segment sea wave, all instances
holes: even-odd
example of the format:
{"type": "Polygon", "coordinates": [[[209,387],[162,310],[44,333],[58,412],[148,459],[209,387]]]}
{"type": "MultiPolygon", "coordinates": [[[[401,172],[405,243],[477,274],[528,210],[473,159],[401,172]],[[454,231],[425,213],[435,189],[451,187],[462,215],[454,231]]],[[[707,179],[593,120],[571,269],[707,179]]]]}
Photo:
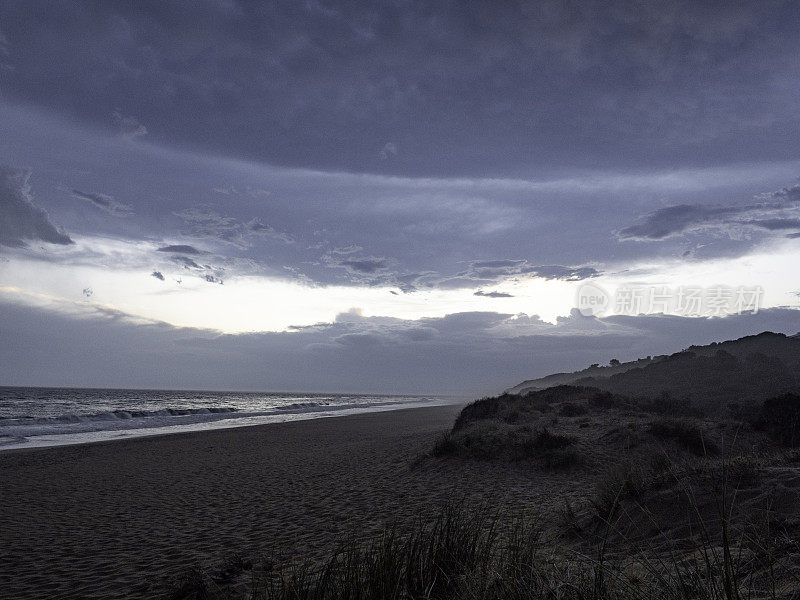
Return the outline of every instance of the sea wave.
{"type": "Polygon", "coordinates": [[[24,425],[68,424],[98,422],[121,420],[142,419],[158,417],[225,414],[239,411],[234,407],[203,407],[199,408],[165,408],[151,411],[145,410],[123,409],[86,414],[69,413],[54,417],[35,417],[31,416],[13,417],[0,417],[0,428],[24,425]]]}
{"type": "Polygon", "coordinates": [[[149,411],[145,410],[127,410],[123,409],[89,414],[66,414],[54,417],[29,417],[7,418],[0,421],[0,437],[28,438],[34,436],[71,434],[101,431],[116,431],[208,422],[236,417],[241,413],[238,409],[231,407],[202,407],[200,408],[167,408],[149,411]]]}
{"type": "Polygon", "coordinates": [[[236,427],[372,411],[378,411],[437,403],[438,399],[427,397],[354,395],[330,395],[181,392],[160,391],[39,389],[21,395],[15,388],[0,389],[0,450],[15,448],[81,443],[177,432],[236,427]]]}
{"type": "Polygon", "coordinates": [[[312,412],[375,408],[388,405],[395,402],[372,402],[333,404],[324,400],[315,401],[295,402],[267,407],[257,410],[246,410],[224,406],[163,408],[156,410],[122,409],[86,414],[70,413],[52,417],[23,417],[5,418],[0,421],[0,437],[21,439],[39,436],[67,435],[106,431],[125,431],[141,429],[172,427],[207,423],[209,425],[219,421],[239,421],[243,422],[257,418],[282,415],[298,415],[312,412]]]}

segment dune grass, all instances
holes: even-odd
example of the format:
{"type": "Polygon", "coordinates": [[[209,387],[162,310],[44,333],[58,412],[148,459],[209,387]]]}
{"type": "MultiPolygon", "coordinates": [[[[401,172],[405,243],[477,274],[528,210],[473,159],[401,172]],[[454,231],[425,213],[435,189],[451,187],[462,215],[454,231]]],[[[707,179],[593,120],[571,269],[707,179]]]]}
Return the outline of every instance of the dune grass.
{"type": "MultiPolygon", "coordinates": [[[[362,600],[372,599],[481,600],[498,599],[521,600],[545,599],[560,600],[745,600],[795,598],[800,594],[800,581],[792,580],[787,588],[787,577],[795,577],[787,569],[786,539],[775,531],[758,534],[735,525],[737,488],[732,485],[729,464],[717,461],[715,475],[723,485],[716,493],[714,518],[709,518],[689,485],[682,489],[682,511],[696,523],[696,534],[684,540],[668,540],[667,545],[648,545],[620,536],[621,524],[632,505],[646,513],[646,503],[639,504],[653,478],[630,467],[611,470],[599,485],[593,502],[602,502],[589,517],[596,525],[582,551],[553,539],[543,540],[541,524],[533,517],[452,502],[443,506],[433,521],[420,521],[404,528],[394,524],[370,542],[350,542],[338,548],[323,563],[259,561],[228,560],[224,566],[225,578],[239,572],[247,590],[236,595],[219,574],[213,576],[201,570],[192,571],[174,592],[173,600],[235,598],[258,600],[362,600]]],[[[573,525],[582,518],[571,508],[567,514],[573,525]]]]}

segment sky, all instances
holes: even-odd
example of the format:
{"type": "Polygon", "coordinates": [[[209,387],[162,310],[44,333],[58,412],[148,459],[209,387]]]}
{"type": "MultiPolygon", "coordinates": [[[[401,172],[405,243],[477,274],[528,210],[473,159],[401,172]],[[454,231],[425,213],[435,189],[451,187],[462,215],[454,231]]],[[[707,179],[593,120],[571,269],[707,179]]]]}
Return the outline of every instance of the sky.
{"type": "Polygon", "coordinates": [[[687,346],[771,330],[792,334],[800,332],[800,60],[800,5],[793,2],[375,2],[116,2],[9,0],[0,4],[0,385],[55,385],[479,395],[501,390],[525,379],[593,364],[677,351],[687,346]]]}

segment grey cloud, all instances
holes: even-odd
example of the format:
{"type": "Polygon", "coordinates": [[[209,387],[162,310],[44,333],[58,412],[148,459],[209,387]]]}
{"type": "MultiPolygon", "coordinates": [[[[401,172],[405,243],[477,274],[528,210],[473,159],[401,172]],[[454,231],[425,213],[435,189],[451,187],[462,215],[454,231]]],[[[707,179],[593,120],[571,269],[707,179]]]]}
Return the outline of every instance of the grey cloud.
{"type": "Polygon", "coordinates": [[[103,210],[113,215],[125,215],[129,214],[133,211],[130,206],[116,201],[113,197],[105,194],[85,192],[74,189],[71,192],[73,197],[90,202],[94,206],[103,210]]]}
{"type": "Polygon", "coordinates": [[[432,288],[449,290],[460,289],[468,289],[482,286],[495,284],[502,280],[503,276],[498,274],[497,276],[482,278],[471,276],[437,277],[432,279],[428,277],[416,279],[412,291],[416,291],[417,289],[432,288]]]}
{"type": "Polygon", "coordinates": [[[387,268],[386,259],[368,258],[364,259],[351,259],[340,261],[338,264],[355,272],[368,274],[372,274],[387,268]]]}
{"type": "Polygon", "coordinates": [[[285,243],[293,243],[293,238],[286,233],[278,232],[272,227],[265,224],[258,218],[254,218],[244,226],[247,232],[254,235],[279,240],[285,243]]]}
{"type": "MultiPolygon", "coordinates": [[[[766,197],[789,202],[800,202],[800,185],[796,185],[789,187],[785,187],[777,191],[767,194],[766,197]]],[[[756,198],[764,198],[763,196],[759,196],[756,198]]]]}
{"type": "Polygon", "coordinates": [[[0,379],[11,384],[64,385],[114,387],[166,387],[269,390],[434,393],[481,394],[497,392],[523,380],[554,372],[574,370],[614,357],[625,361],[648,355],[673,353],[694,343],[702,344],[770,330],[792,334],[800,330],[800,310],[770,309],[754,314],[707,320],[657,316],[600,319],[572,315],[550,325],[532,317],[492,313],[465,313],[412,321],[382,317],[360,317],[352,312],[336,322],[297,328],[289,332],[224,335],[214,331],[172,327],[162,323],[141,323],[119,311],[100,313],[102,307],[84,306],[85,310],[97,312],[94,318],[73,318],[61,313],[0,302],[0,318],[4,335],[18,343],[0,345],[0,379]],[[48,344],[40,344],[43,334],[48,344]],[[128,340],[120,347],[118,339],[128,340]]]}
{"type": "Polygon", "coordinates": [[[387,142],[380,151],[379,154],[381,160],[387,160],[391,157],[398,155],[398,149],[396,144],[391,142],[387,142]]]}
{"type": "Polygon", "coordinates": [[[203,268],[200,265],[189,257],[183,256],[177,255],[179,256],[173,256],[172,260],[182,265],[187,268],[198,269],[198,270],[203,268]]]}
{"type": "Polygon", "coordinates": [[[600,272],[593,267],[570,267],[558,265],[533,265],[525,260],[497,260],[493,261],[474,261],[469,270],[461,274],[461,276],[483,281],[500,280],[516,276],[526,276],[550,280],[557,279],[568,281],[577,281],[598,276],[600,272]]]}
{"type": "MultiPolygon", "coordinates": [[[[433,272],[416,273],[396,275],[387,278],[405,292],[412,292],[422,289],[466,289],[492,285],[514,278],[538,278],[550,280],[578,281],[599,276],[601,272],[593,267],[570,267],[558,265],[534,265],[523,259],[501,259],[493,260],[472,261],[468,269],[449,276],[433,272]]],[[[501,292],[485,292],[478,290],[473,295],[493,297],[512,297],[501,292]]]]}
{"type": "Polygon", "coordinates": [[[362,251],[363,249],[362,247],[354,244],[347,246],[334,248],[327,253],[334,256],[336,254],[341,255],[346,255],[356,253],[362,251]]]}
{"type": "Polygon", "coordinates": [[[714,238],[693,246],[682,253],[683,258],[701,261],[725,258],[734,258],[744,256],[753,249],[755,242],[751,239],[733,239],[727,236],[714,238]]]}
{"type": "MultiPolygon", "coordinates": [[[[765,165],[744,169],[735,167],[706,171],[680,170],[634,176],[610,172],[595,174],[568,173],[556,179],[418,179],[344,173],[296,171],[208,157],[149,144],[129,144],[115,137],[91,134],[33,112],[0,107],[0,162],[16,159],[36,166],[38,203],[73,234],[142,239],[149,246],[154,239],[210,251],[215,264],[276,277],[298,279],[324,285],[387,285],[409,291],[431,287],[494,288],[505,271],[469,273],[470,260],[487,269],[505,267],[510,277],[525,277],[521,267],[560,265],[578,268],[589,265],[600,271],[642,261],[660,262],[666,252],[672,257],[686,250],[686,241],[676,238],[673,244],[618,244],[612,233],[629,225],[644,204],[642,196],[673,204],[699,204],[741,198],[748,201],[758,190],[776,190],[797,174],[797,164],[765,165]],[[76,185],[83,190],[130,190],[130,198],[136,198],[137,215],[120,224],[108,219],[79,219],[47,192],[59,189],[64,158],[80,143],[91,149],[85,165],[89,172],[76,185]],[[319,255],[332,248],[358,259],[368,256],[389,258],[388,268],[369,275],[327,265],[319,255]],[[237,233],[257,216],[265,226],[290,234],[297,243],[287,244],[248,232],[241,237],[237,233]],[[211,189],[220,182],[236,182],[237,189],[260,188],[274,190],[268,201],[235,194],[222,198],[211,189]],[[484,225],[500,213],[510,227],[482,234],[479,227],[453,228],[462,219],[484,225]],[[186,208],[195,202],[202,213],[216,212],[218,219],[203,219],[192,213],[194,224],[173,216],[186,208]],[[254,265],[232,264],[234,260],[250,260],[254,265]],[[504,258],[528,259],[526,265],[504,258]]],[[[756,242],[767,231],[751,226],[734,226],[756,242]]],[[[777,214],[754,212],[740,218],[773,218],[777,214]]],[[[771,196],[751,205],[777,204],[780,200],[771,196]]]]}
{"type": "Polygon", "coordinates": [[[238,244],[242,244],[242,226],[236,219],[229,217],[224,217],[215,212],[207,210],[195,208],[191,208],[175,213],[181,218],[190,226],[189,233],[196,236],[201,237],[215,238],[227,242],[238,244]]]}
{"type": "Polygon", "coordinates": [[[165,279],[164,275],[159,271],[152,271],[151,276],[162,281],[166,280],[165,279]]]}
{"type": "Polygon", "coordinates": [[[266,189],[247,186],[244,188],[239,188],[233,185],[222,187],[213,187],[212,190],[216,193],[227,196],[236,195],[244,195],[253,198],[263,198],[271,195],[271,191],[266,189]]]}
{"type": "Polygon", "coordinates": [[[140,123],[135,117],[122,115],[119,111],[114,111],[113,116],[119,128],[120,134],[127,139],[134,139],[146,135],[148,132],[145,126],[140,123]]]}
{"type": "Polygon", "coordinates": [[[725,206],[715,205],[694,205],[682,204],[659,209],[646,215],[637,223],[621,229],[617,234],[618,240],[649,241],[658,241],[681,235],[708,230],[726,233],[741,227],[749,227],[772,231],[800,227],[800,219],[797,215],[800,210],[800,186],[794,186],[773,192],[757,195],[755,204],[725,206]]]}
{"type": "Polygon", "coordinates": [[[796,218],[774,218],[772,219],[766,219],[745,221],[746,224],[751,225],[772,231],[786,229],[795,229],[800,228],[800,219],[796,218]]]}
{"type": "Polygon", "coordinates": [[[517,267],[525,262],[521,260],[493,260],[491,261],[474,261],[471,266],[475,269],[484,269],[486,268],[491,269],[517,267]]]}
{"type": "Polygon", "coordinates": [[[734,215],[738,212],[737,209],[731,208],[678,205],[664,208],[655,211],[646,216],[641,223],[626,227],[619,232],[618,237],[623,240],[661,240],[671,236],[679,234],[691,229],[714,222],[719,222],[721,218],[734,215]]]}
{"type": "Polygon", "coordinates": [[[368,256],[356,256],[361,252],[361,248],[357,246],[348,246],[350,247],[339,248],[326,252],[322,257],[322,264],[332,269],[344,269],[352,282],[370,285],[376,285],[380,284],[391,285],[396,284],[396,274],[390,271],[393,261],[384,257],[368,256]]]}
{"type": "Polygon", "coordinates": [[[434,327],[412,327],[402,332],[402,335],[415,342],[429,341],[437,338],[440,332],[434,327]]]}
{"type": "Polygon", "coordinates": [[[2,30],[0,30],[0,71],[9,71],[13,70],[13,65],[9,62],[8,58],[10,55],[8,40],[4,34],[2,30]]]}
{"type": "Polygon", "coordinates": [[[475,335],[484,336],[495,328],[502,325],[512,319],[514,315],[487,311],[474,311],[449,314],[439,318],[423,318],[419,320],[419,324],[436,329],[441,335],[459,339],[475,335]]]}
{"type": "Polygon", "coordinates": [[[577,267],[575,268],[556,265],[548,266],[534,266],[524,267],[521,272],[532,276],[549,280],[557,279],[567,281],[578,281],[599,276],[600,272],[596,269],[592,267],[577,267]]]}
{"type": "Polygon", "coordinates": [[[192,271],[205,281],[211,283],[223,284],[222,274],[224,274],[224,270],[218,267],[206,264],[200,264],[188,256],[178,255],[171,255],[171,260],[183,266],[183,268],[192,271]]]}
{"type": "Polygon", "coordinates": [[[233,217],[223,216],[214,211],[200,208],[190,208],[176,213],[190,228],[186,233],[193,236],[214,239],[242,248],[247,248],[255,237],[277,240],[288,244],[294,241],[289,235],[278,231],[255,218],[245,223],[233,217]]]}
{"type": "Polygon", "coordinates": [[[387,341],[385,337],[377,333],[348,333],[332,338],[333,342],[341,345],[362,348],[369,346],[374,346],[381,345],[387,341]]]}
{"type": "Polygon", "coordinates": [[[793,239],[800,238],[800,232],[796,232],[794,233],[788,234],[784,237],[791,239],[793,239]]]}
{"type": "Polygon", "coordinates": [[[169,245],[161,247],[157,249],[158,252],[171,253],[185,254],[192,255],[201,255],[206,253],[192,246],[179,244],[180,245],[169,245]]]}
{"type": "Polygon", "coordinates": [[[472,295],[478,296],[494,298],[509,298],[514,297],[512,294],[503,292],[493,291],[489,292],[485,292],[478,290],[472,295]]]}
{"type": "Polygon", "coordinates": [[[46,211],[34,204],[29,183],[30,172],[0,166],[0,245],[11,247],[24,247],[27,241],[38,241],[61,245],[73,244],[72,240],[64,231],[57,228],[50,220],[46,211]]]}
{"type": "Polygon", "coordinates": [[[129,135],[143,134],[145,122],[151,139],[206,149],[215,155],[244,156],[277,164],[348,170],[373,169],[396,173],[506,173],[566,166],[717,164],[760,156],[767,160],[785,157],[798,136],[797,97],[790,85],[798,39],[796,2],[717,3],[686,0],[645,4],[623,1],[504,3],[492,5],[477,1],[365,6],[356,2],[316,10],[317,3],[238,3],[235,10],[199,9],[179,3],[91,3],[83,0],[55,7],[45,0],[1,3],[0,21],[13,44],[17,70],[3,83],[4,95],[17,103],[40,106],[96,124],[105,122],[115,108],[129,135]],[[382,161],[379,150],[389,139],[404,151],[382,161]]]}

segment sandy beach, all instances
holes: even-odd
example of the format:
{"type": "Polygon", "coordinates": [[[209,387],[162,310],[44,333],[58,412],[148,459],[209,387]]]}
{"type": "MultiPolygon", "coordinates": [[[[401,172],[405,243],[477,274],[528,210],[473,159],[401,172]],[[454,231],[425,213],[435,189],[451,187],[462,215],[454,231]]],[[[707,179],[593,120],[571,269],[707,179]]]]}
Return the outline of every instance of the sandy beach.
{"type": "Polygon", "coordinates": [[[183,570],[196,564],[213,564],[236,552],[255,556],[277,552],[313,558],[354,533],[361,535],[379,531],[386,522],[411,519],[451,498],[466,497],[476,499],[518,496],[517,502],[536,503],[527,486],[518,484],[531,476],[511,468],[501,474],[489,463],[477,462],[462,470],[412,466],[414,462],[452,422],[462,405],[454,405],[332,418],[58,448],[12,451],[0,454],[0,596],[8,598],[114,598],[159,597],[183,570]]]}

